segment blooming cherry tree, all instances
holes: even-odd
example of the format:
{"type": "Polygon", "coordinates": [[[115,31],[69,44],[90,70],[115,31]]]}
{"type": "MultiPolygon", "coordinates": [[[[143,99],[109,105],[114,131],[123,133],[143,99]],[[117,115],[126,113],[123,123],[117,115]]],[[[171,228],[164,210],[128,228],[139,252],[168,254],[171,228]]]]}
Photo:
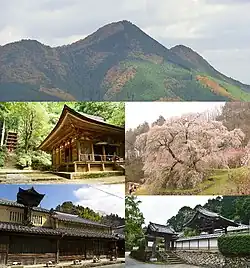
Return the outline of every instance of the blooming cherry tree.
{"type": "Polygon", "coordinates": [[[222,157],[226,149],[236,149],[241,148],[245,135],[240,129],[236,129],[229,131],[221,122],[209,120],[198,114],[191,114],[175,118],[169,118],[162,126],[154,125],[148,132],[138,136],[135,144],[139,154],[143,156],[144,166],[144,170],[146,177],[146,183],[149,183],[154,189],[169,188],[177,188],[182,189],[194,187],[204,179],[208,169],[213,168],[215,162],[225,166],[227,165],[228,159],[222,157]]]}

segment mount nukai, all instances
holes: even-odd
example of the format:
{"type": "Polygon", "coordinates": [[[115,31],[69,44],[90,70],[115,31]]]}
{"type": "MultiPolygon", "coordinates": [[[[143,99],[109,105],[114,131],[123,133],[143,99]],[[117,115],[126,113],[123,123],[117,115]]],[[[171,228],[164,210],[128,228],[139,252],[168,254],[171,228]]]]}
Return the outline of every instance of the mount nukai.
{"type": "Polygon", "coordinates": [[[48,100],[108,100],[112,101],[121,100],[150,100],[154,101],[161,100],[170,100],[223,101],[238,100],[245,101],[250,100],[250,86],[229,78],[217,71],[204,59],[190,48],[180,45],[168,49],[152,38],[132,23],[127,21],[121,21],[106,25],[84,39],[67,46],[55,47],[50,47],[33,40],[24,40],[0,46],[0,101],[8,101],[25,100],[29,101],[48,100]]]}

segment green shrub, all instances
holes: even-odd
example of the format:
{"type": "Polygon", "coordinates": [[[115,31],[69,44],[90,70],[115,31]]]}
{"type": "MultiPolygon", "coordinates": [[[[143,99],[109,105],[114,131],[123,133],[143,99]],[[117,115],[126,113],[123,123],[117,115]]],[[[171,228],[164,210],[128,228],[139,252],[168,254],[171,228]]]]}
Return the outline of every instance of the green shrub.
{"type": "Polygon", "coordinates": [[[1,149],[0,152],[0,167],[3,167],[5,162],[5,158],[6,156],[5,151],[4,153],[1,149]]]}
{"type": "Polygon", "coordinates": [[[250,256],[250,234],[241,234],[237,235],[224,235],[218,238],[218,247],[221,253],[226,256],[250,256]]]}
{"type": "Polygon", "coordinates": [[[22,168],[26,168],[31,167],[32,162],[32,158],[30,153],[20,152],[18,152],[16,158],[17,162],[16,160],[17,166],[18,166],[22,168]]]}
{"type": "Polygon", "coordinates": [[[33,169],[46,170],[47,170],[51,169],[52,163],[51,159],[51,155],[46,153],[42,151],[36,151],[34,152],[33,152],[31,160],[32,160],[32,164],[31,164],[33,169]]]}
{"type": "Polygon", "coordinates": [[[30,168],[40,170],[49,170],[51,167],[52,162],[51,161],[51,155],[48,154],[42,151],[31,151],[27,153],[26,153],[22,151],[18,151],[17,154],[17,165],[21,168],[30,168]]]}

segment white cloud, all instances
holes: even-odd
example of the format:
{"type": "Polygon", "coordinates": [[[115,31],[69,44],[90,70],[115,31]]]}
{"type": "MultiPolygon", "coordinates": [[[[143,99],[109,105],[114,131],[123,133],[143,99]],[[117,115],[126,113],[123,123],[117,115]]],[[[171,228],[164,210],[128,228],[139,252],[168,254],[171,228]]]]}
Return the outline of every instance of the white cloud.
{"type": "Polygon", "coordinates": [[[124,184],[104,185],[98,184],[96,185],[86,185],[78,190],[74,191],[74,196],[79,200],[74,203],[77,205],[81,205],[85,207],[88,207],[96,211],[107,214],[117,214],[123,218],[125,214],[125,188],[124,184]]]}
{"type": "Polygon", "coordinates": [[[166,224],[168,219],[177,214],[179,210],[184,206],[188,206],[193,208],[197,205],[204,205],[209,199],[216,198],[216,196],[138,196],[138,200],[142,201],[139,207],[145,218],[145,224],[147,225],[150,221],[155,223],[162,224],[166,224]]]}
{"type": "Polygon", "coordinates": [[[125,108],[126,130],[136,128],[140,124],[146,121],[151,124],[158,119],[161,114],[165,119],[171,117],[180,116],[184,114],[193,113],[200,113],[212,110],[216,108],[220,108],[225,102],[127,102],[125,108]]]}

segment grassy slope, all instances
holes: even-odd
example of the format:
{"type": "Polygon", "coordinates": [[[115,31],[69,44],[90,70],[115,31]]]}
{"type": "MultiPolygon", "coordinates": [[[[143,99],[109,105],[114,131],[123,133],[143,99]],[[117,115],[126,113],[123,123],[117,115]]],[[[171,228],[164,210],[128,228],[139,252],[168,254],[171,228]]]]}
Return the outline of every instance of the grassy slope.
{"type": "MultiPolygon", "coordinates": [[[[211,176],[194,188],[193,189],[183,190],[173,190],[165,189],[160,192],[159,195],[194,195],[192,194],[201,195],[224,195],[231,194],[231,192],[235,192],[237,189],[237,182],[234,180],[229,178],[227,169],[221,169],[217,170],[214,170],[211,176]]],[[[148,195],[149,193],[146,186],[142,186],[137,190],[136,194],[139,195],[148,195]]],[[[243,172],[245,172],[248,168],[243,167],[245,168],[231,169],[230,170],[230,174],[239,175],[243,172]]]]}

